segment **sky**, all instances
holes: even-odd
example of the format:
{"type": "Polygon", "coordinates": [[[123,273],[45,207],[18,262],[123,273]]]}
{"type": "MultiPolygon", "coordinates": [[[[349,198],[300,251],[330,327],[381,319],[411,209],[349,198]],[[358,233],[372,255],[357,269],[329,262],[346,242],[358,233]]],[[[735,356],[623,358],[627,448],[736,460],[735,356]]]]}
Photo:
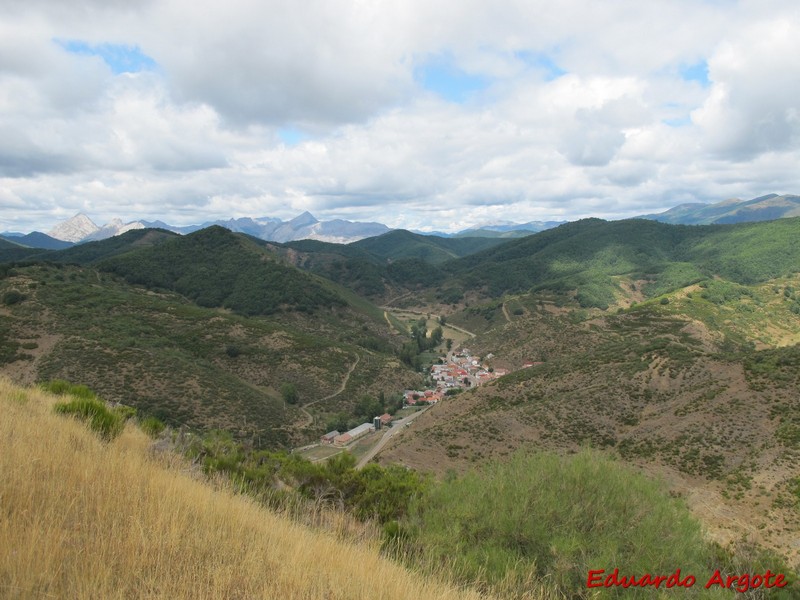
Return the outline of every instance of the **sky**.
{"type": "Polygon", "coordinates": [[[322,220],[376,221],[408,229],[454,231],[486,223],[570,220],[591,216],[614,219],[661,211],[682,203],[800,192],[800,5],[794,0],[549,0],[224,0],[0,0],[0,231],[46,230],[81,211],[101,225],[112,218],[161,220],[178,226],[222,218],[275,217],[287,220],[307,210],[322,220]]]}

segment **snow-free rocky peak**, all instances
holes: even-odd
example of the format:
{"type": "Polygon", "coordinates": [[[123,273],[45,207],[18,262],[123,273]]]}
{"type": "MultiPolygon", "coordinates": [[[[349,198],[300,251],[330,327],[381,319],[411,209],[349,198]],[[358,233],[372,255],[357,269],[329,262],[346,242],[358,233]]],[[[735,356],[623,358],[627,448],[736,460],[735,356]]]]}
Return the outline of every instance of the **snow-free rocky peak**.
{"type": "Polygon", "coordinates": [[[47,233],[49,236],[59,240],[76,243],[84,239],[88,236],[100,230],[100,229],[89,217],[82,213],[78,213],[73,217],[57,225],[47,233]]]}

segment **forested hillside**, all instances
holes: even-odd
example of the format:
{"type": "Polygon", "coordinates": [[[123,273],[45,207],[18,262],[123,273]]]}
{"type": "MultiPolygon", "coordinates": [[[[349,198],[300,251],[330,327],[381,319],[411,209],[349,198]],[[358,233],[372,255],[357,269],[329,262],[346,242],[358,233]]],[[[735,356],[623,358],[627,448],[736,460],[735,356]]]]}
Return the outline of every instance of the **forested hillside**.
{"type": "MultiPolygon", "coordinates": [[[[0,290],[4,305],[0,318],[0,370],[21,382],[31,382],[58,378],[89,385],[108,399],[128,404],[178,427],[184,425],[197,430],[226,429],[263,447],[289,446],[318,435],[331,415],[352,411],[362,395],[392,394],[419,383],[419,375],[402,365],[396,355],[405,340],[390,331],[380,310],[351,292],[270,259],[262,249],[237,251],[240,238],[226,231],[215,252],[201,248],[171,248],[172,240],[135,250],[93,267],[47,263],[3,267],[0,290]],[[296,390],[295,405],[286,403],[280,390],[289,383],[296,390]],[[150,286],[133,285],[112,272],[117,269],[135,281],[139,274],[150,286]],[[302,406],[314,402],[310,413],[302,406]]],[[[174,240],[194,245],[198,239],[186,237],[174,240]]]]}
{"type": "Polygon", "coordinates": [[[651,297],[717,275],[738,283],[754,283],[795,271],[800,263],[800,247],[793,241],[800,238],[800,217],[770,222],[723,226],[690,226],[670,225],[644,220],[605,221],[593,219],[574,222],[447,263],[440,267],[452,278],[440,284],[441,289],[459,293],[475,291],[491,297],[531,290],[545,290],[574,293],[581,306],[605,308],[630,294],[623,284],[641,283],[644,294],[651,297]]]}

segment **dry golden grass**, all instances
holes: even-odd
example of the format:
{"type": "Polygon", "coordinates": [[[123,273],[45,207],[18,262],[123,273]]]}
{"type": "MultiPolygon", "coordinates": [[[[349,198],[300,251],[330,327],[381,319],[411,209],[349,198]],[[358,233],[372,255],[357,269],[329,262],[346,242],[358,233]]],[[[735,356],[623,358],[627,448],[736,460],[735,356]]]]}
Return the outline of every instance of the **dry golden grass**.
{"type": "Polygon", "coordinates": [[[52,413],[53,397],[37,390],[20,388],[0,379],[0,598],[121,598],[220,599],[224,598],[337,599],[478,599],[478,594],[423,577],[381,557],[375,544],[348,544],[334,535],[311,530],[267,510],[250,499],[209,486],[174,467],[165,466],[147,455],[149,440],[132,425],[114,442],[105,444],[79,422],[52,413]]]}

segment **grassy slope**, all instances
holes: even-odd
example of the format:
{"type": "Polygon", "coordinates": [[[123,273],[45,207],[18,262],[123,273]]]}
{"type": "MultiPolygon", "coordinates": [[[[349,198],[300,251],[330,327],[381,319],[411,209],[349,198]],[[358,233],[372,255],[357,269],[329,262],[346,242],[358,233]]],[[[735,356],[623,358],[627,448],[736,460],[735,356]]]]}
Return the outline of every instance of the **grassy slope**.
{"type": "Polygon", "coordinates": [[[80,423],[56,416],[50,408],[55,398],[34,390],[19,389],[0,379],[0,441],[0,463],[3,516],[0,527],[0,596],[11,599],[41,597],[76,598],[205,598],[358,599],[476,599],[476,594],[442,585],[381,558],[374,544],[357,544],[299,526],[239,495],[204,485],[179,468],[147,456],[148,439],[140,431],[129,428],[115,441],[106,445],[80,423]]]}

